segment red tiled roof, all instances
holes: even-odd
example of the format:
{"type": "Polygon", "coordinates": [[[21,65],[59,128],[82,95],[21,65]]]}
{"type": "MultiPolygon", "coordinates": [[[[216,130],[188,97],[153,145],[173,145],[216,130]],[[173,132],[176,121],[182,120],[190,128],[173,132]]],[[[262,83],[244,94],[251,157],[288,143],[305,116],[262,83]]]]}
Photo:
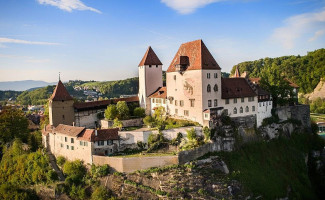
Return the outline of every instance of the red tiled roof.
{"type": "Polygon", "coordinates": [[[69,100],[73,100],[73,99],[70,95],[61,81],[60,79],[51,97],[50,98],[51,100],[56,101],[69,100]]]}
{"type": "Polygon", "coordinates": [[[119,139],[118,134],[119,128],[113,128],[109,129],[103,129],[97,130],[97,137],[95,134],[95,130],[94,133],[93,132],[92,137],[91,141],[98,141],[113,140],[117,140],[119,139]]]}
{"type": "Polygon", "coordinates": [[[48,136],[51,131],[52,133],[53,127],[49,124],[45,126],[45,129],[42,129],[42,134],[46,136],[48,136]]]}
{"type": "Polygon", "coordinates": [[[155,53],[151,47],[152,46],[149,46],[144,56],[139,64],[139,66],[150,65],[162,65],[162,64],[158,57],[155,53]]]}
{"type": "Polygon", "coordinates": [[[60,124],[54,129],[55,134],[56,133],[58,133],[74,137],[76,137],[81,133],[84,131],[85,127],[79,127],[66,125],[60,124]]]}
{"type": "Polygon", "coordinates": [[[189,62],[189,64],[186,70],[191,70],[212,69],[220,69],[219,65],[217,63],[205,45],[202,40],[197,40],[195,41],[194,41],[182,44],[179,49],[169,67],[167,71],[168,72],[172,72],[176,71],[176,69],[175,65],[185,63],[183,62],[189,62]],[[187,60],[186,56],[187,58],[188,56],[188,61],[187,60]]]}
{"type": "Polygon", "coordinates": [[[166,99],[167,97],[167,92],[166,87],[159,87],[155,92],[150,95],[149,94],[149,98],[161,98],[166,99]]]}
{"type": "Polygon", "coordinates": [[[222,83],[222,99],[237,98],[248,97],[252,97],[257,96],[253,89],[251,88],[245,78],[223,78],[221,79],[222,83]]]}
{"type": "MultiPolygon", "coordinates": [[[[289,84],[291,87],[295,88],[299,88],[299,86],[293,82],[286,78],[283,80],[286,80],[289,84]]],[[[262,79],[260,78],[249,78],[250,81],[256,84],[259,84],[259,81],[262,79]]]]}
{"type": "Polygon", "coordinates": [[[138,96],[132,96],[134,97],[121,98],[108,100],[96,101],[91,102],[75,103],[74,106],[77,110],[84,109],[89,109],[104,108],[113,103],[117,103],[119,101],[126,101],[127,103],[130,102],[138,102],[139,100],[138,96]]]}
{"type": "Polygon", "coordinates": [[[85,130],[81,133],[77,139],[77,140],[81,140],[91,142],[92,134],[94,133],[94,129],[87,129],[85,130]]]}

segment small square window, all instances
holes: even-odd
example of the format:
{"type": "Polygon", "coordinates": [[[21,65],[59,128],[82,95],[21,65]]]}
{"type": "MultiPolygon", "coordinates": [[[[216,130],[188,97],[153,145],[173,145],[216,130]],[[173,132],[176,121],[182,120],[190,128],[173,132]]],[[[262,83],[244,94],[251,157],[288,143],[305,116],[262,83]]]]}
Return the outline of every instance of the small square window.
{"type": "Polygon", "coordinates": [[[233,103],[237,103],[237,98],[235,98],[234,100],[233,98],[233,103]]]}
{"type": "Polygon", "coordinates": [[[69,149],[69,145],[67,145],[66,148],[69,149]]]}
{"type": "Polygon", "coordinates": [[[71,143],[74,143],[74,138],[71,138],[71,143]]]}
{"type": "Polygon", "coordinates": [[[67,142],[67,137],[65,137],[65,142],[67,142]]]}
{"type": "Polygon", "coordinates": [[[74,146],[71,146],[71,150],[74,150],[74,146]]]}
{"type": "Polygon", "coordinates": [[[244,98],[241,98],[241,102],[243,103],[244,102],[244,98]]]}
{"type": "Polygon", "coordinates": [[[229,104],[229,99],[226,99],[225,102],[225,104],[229,104]]]}
{"type": "Polygon", "coordinates": [[[212,101],[210,100],[208,100],[208,107],[211,107],[212,105],[212,101]]]}

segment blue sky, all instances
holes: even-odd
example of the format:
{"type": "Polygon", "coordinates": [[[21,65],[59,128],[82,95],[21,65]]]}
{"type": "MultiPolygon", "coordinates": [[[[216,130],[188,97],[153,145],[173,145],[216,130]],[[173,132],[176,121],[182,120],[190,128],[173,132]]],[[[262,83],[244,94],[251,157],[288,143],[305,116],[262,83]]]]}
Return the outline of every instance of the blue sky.
{"type": "Polygon", "coordinates": [[[137,76],[138,65],[148,46],[152,47],[167,69],[174,55],[182,43],[202,38],[224,72],[229,72],[232,66],[240,62],[267,57],[273,57],[287,55],[304,55],[309,51],[325,47],[325,0],[319,0],[23,0],[0,0],[0,81],[27,80],[42,80],[50,82],[57,81],[59,71],[64,81],[73,79],[90,80],[117,80],[137,76]]]}

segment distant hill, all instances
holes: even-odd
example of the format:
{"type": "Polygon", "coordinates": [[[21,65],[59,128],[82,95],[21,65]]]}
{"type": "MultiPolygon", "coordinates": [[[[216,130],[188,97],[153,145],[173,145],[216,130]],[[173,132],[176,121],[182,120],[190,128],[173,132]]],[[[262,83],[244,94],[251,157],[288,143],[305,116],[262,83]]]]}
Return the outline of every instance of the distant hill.
{"type": "Polygon", "coordinates": [[[0,90],[6,90],[23,91],[28,90],[32,88],[37,88],[44,87],[50,85],[54,85],[57,83],[52,83],[43,81],[27,80],[23,80],[25,81],[16,81],[0,82],[0,90]]]}
{"type": "Polygon", "coordinates": [[[313,92],[316,87],[320,82],[321,78],[325,78],[325,49],[323,48],[308,53],[304,56],[296,55],[298,56],[285,56],[273,58],[266,58],[253,61],[248,61],[240,63],[234,66],[231,71],[233,75],[237,66],[242,74],[245,70],[249,73],[249,77],[261,77],[265,73],[272,71],[279,71],[285,77],[299,85],[299,92],[304,93],[304,94],[313,92]]]}

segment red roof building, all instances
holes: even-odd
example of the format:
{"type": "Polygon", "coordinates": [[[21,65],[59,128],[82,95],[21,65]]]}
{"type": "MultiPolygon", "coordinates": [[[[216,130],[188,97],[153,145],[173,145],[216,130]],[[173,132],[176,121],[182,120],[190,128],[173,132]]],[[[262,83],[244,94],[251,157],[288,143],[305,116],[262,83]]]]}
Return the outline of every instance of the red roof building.
{"type": "Polygon", "coordinates": [[[73,99],[70,95],[61,81],[60,79],[51,97],[50,96],[50,100],[57,101],[62,101],[73,100],[73,99]]]}
{"type": "Polygon", "coordinates": [[[162,65],[162,64],[158,57],[155,53],[151,47],[152,46],[149,46],[144,56],[139,64],[139,66],[150,65],[162,65]]]}

